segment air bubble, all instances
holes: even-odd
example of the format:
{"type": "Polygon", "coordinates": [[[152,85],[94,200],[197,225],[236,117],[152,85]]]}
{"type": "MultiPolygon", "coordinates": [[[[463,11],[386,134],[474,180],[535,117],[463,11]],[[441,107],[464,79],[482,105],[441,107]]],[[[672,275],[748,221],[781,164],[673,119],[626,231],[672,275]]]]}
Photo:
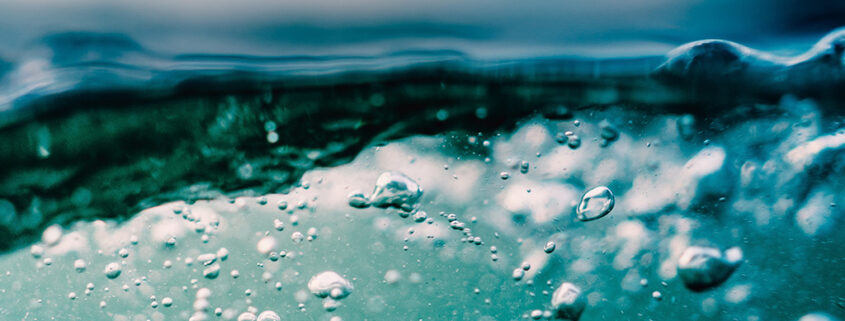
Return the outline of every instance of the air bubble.
{"type": "Polygon", "coordinates": [[[330,296],[335,299],[341,299],[349,295],[353,289],[352,284],[335,272],[331,271],[325,271],[313,276],[308,283],[308,288],[316,297],[325,298],[330,296]]]}
{"type": "Polygon", "coordinates": [[[567,144],[571,149],[575,149],[579,148],[581,144],[581,140],[579,136],[571,132],[567,132],[566,139],[567,137],[567,144]]]}
{"type": "Polygon", "coordinates": [[[256,321],[281,321],[280,317],[277,313],[273,311],[268,310],[260,313],[257,318],[256,321]]]}
{"type": "Polygon", "coordinates": [[[515,281],[519,281],[522,280],[525,274],[525,270],[524,270],[521,268],[515,268],[512,273],[512,277],[515,281]]]}
{"type": "Polygon", "coordinates": [[[374,190],[371,197],[371,204],[376,207],[385,208],[390,206],[402,209],[412,209],[424,192],[417,183],[407,176],[398,172],[392,171],[381,174],[377,179],[374,190]]]}
{"type": "Polygon", "coordinates": [[[119,263],[113,262],[108,264],[105,268],[104,273],[106,277],[110,279],[114,279],[118,277],[121,273],[121,267],[119,263]]]}
{"type": "Polygon", "coordinates": [[[415,212],[413,216],[414,221],[418,223],[425,221],[427,218],[427,214],[425,211],[419,210],[415,212]]]}
{"type": "Polygon", "coordinates": [[[43,231],[42,236],[42,242],[49,246],[52,246],[57,244],[61,238],[63,233],[62,229],[60,225],[51,225],[43,231]]]}
{"type": "Polygon", "coordinates": [[[74,261],[74,269],[78,272],[80,273],[85,271],[87,267],[87,265],[85,261],[81,259],[78,259],[74,261]]]}
{"type": "Polygon", "coordinates": [[[553,292],[551,303],[552,310],[557,318],[571,320],[578,320],[586,306],[586,299],[580,288],[569,282],[564,282],[553,292]]]}
{"type": "Polygon", "coordinates": [[[213,264],[203,270],[203,276],[207,279],[216,279],[219,275],[220,269],[221,269],[219,264],[213,264]]]}
{"type": "Polygon", "coordinates": [[[714,248],[694,246],[689,246],[681,255],[678,261],[677,270],[679,276],[687,288],[696,292],[703,291],[713,287],[717,286],[725,281],[741,263],[742,259],[742,251],[737,247],[726,250],[724,254],[719,250],[714,248]]]}
{"type": "Polygon", "coordinates": [[[210,265],[215,262],[216,262],[217,258],[217,256],[213,253],[204,253],[206,254],[202,254],[197,257],[197,261],[201,262],[202,264],[206,266],[210,265]]]}
{"type": "Polygon", "coordinates": [[[549,254],[553,252],[556,249],[556,245],[554,241],[548,241],[543,248],[544,252],[549,254]]]}
{"type": "Polygon", "coordinates": [[[228,249],[224,248],[221,248],[217,251],[216,256],[222,261],[224,261],[228,259],[229,253],[228,249]]]}
{"type": "Polygon", "coordinates": [[[653,291],[652,294],[652,298],[658,301],[662,300],[662,293],[659,291],[653,291]]]}
{"type": "Polygon", "coordinates": [[[273,223],[274,225],[274,229],[276,229],[278,231],[283,231],[285,227],[285,226],[284,222],[278,219],[274,219],[273,223]]]}
{"type": "Polygon", "coordinates": [[[278,209],[281,210],[286,210],[288,207],[288,202],[284,200],[280,200],[277,204],[278,209]]]}
{"type": "Polygon", "coordinates": [[[524,174],[528,173],[530,167],[530,163],[527,161],[521,161],[520,164],[519,168],[521,173],[524,174]]]}
{"type": "Polygon", "coordinates": [[[238,316],[237,321],[256,321],[257,318],[256,315],[250,312],[246,312],[242,313],[238,316]]]}
{"type": "Polygon", "coordinates": [[[347,196],[348,200],[348,204],[352,207],[361,209],[370,207],[370,200],[362,193],[358,192],[354,192],[347,196]]]}
{"type": "Polygon", "coordinates": [[[610,213],[614,206],[615,201],[613,193],[606,186],[598,186],[586,192],[582,197],[576,211],[577,219],[581,221],[589,221],[598,219],[603,217],[610,213]]]}
{"type": "Polygon", "coordinates": [[[33,257],[37,259],[44,255],[44,248],[38,245],[33,245],[31,248],[30,252],[33,257]]]}
{"type": "Polygon", "coordinates": [[[273,250],[276,246],[276,239],[271,236],[264,236],[266,237],[261,238],[257,244],[256,245],[258,252],[262,254],[266,254],[273,250]]]}

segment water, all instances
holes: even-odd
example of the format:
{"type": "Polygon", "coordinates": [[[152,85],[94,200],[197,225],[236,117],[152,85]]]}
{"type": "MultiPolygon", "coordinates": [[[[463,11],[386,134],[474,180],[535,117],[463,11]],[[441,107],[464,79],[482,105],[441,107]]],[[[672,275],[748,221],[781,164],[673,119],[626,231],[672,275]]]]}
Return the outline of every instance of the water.
{"type": "Polygon", "coordinates": [[[0,24],[21,32],[0,32],[0,239],[0,320],[840,320],[845,318],[845,272],[842,268],[843,220],[845,33],[836,29],[841,6],[772,5],[756,1],[727,9],[725,1],[671,3],[697,13],[686,18],[660,1],[646,5],[604,0],[594,5],[412,2],[405,7],[366,2],[342,15],[307,3],[285,6],[255,0],[236,6],[224,3],[151,4],[94,6],[113,18],[83,7],[9,2],[0,6],[0,24]],[[629,13],[613,19],[605,17],[607,4],[629,13]],[[36,13],[56,23],[27,18],[36,13]],[[534,19],[519,19],[532,9],[534,19]]]}

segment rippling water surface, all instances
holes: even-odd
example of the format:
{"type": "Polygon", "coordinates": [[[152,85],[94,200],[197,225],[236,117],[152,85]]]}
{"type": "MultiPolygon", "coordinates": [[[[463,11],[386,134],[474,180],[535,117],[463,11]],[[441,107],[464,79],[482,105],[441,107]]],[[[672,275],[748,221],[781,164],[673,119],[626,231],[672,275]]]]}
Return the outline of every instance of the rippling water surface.
{"type": "Polygon", "coordinates": [[[723,1],[633,4],[604,0],[591,5],[412,2],[405,7],[367,0],[341,14],[312,4],[282,5],[252,1],[239,7],[219,1],[125,5],[9,2],[0,16],[0,36],[0,190],[0,320],[773,320],[830,321],[845,318],[844,234],[845,174],[845,31],[840,30],[842,5],[817,10],[783,1],[774,10],[756,0],[730,7],[723,1]],[[607,18],[607,6],[629,14],[607,18]],[[755,13],[755,19],[732,19],[755,13]]]}

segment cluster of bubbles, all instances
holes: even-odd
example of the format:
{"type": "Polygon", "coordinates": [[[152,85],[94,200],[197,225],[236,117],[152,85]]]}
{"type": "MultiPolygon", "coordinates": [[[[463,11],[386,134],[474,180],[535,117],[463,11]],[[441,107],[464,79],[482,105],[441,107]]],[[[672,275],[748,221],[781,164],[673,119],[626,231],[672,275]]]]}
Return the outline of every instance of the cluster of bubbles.
{"type": "MultiPolygon", "coordinates": [[[[694,246],[687,248],[681,256],[677,265],[678,274],[686,287],[693,291],[702,291],[717,286],[726,280],[730,275],[742,262],[742,254],[740,248],[732,248],[723,253],[717,249],[694,246]]],[[[400,172],[392,171],[381,174],[377,179],[372,196],[366,197],[363,193],[353,192],[347,197],[349,206],[360,210],[372,206],[383,208],[393,207],[399,209],[401,217],[406,218],[412,213],[415,222],[431,221],[424,210],[419,209],[419,202],[422,195],[422,188],[412,179],[400,172]]],[[[562,282],[552,294],[550,310],[535,310],[528,313],[531,319],[551,318],[570,320],[578,320],[587,305],[585,295],[579,287],[569,282],[562,282]]],[[[338,300],[348,296],[353,288],[350,282],[333,271],[325,271],[312,277],[308,284],[309,291],[316,296],[324,299],[324,307],[330,311],[339,305],[338,300]]],[[[578,221],[586,222],[600,219],[611,213],[615,204],[615,199],[611,190],[605,186],[598,186],[586,191],[581,197],[574,214],[578,221]]],[[[452,229],[464,231],[466,236],[462,239],[479,245],[483,244],[480,237],[473,237],[463,223],[457,219],[457,215],[453,213],[448,214],[441,212],[441,216],[445,217],[452,229]]],[[[618,138],[619,132],[607,122],[601,124],[602,146],[609,144],[618,138]]],[[[512,278],[516,281],[522,280],[531,268],[530,263],[524,262],[512,271],[512,278]]],[[[581,145],[578,137],[571,133],[567,133],[568,143],[573,149],[581,145]]],[[[554,252],[557,244],[553,241],[548,241],[543,248],[543,252],[550,254],[554,252]]],[[[528,161],[520,161],[518,167],[523,174],[528,172],[530,165],[528,161]]],[[[656,300],[662,300],[662,292],[654,291],[651,296],[656,300]]],[[[491,249],[493,260],[497,260],[497,249],[493,245],[491,249]]],[[[510,174],[502,172],[499,178],[508,179],[510,174]]]]}
{"type": "Polygon", "coordinates": [[[313,276],[309,281],[307,286],[311,293],[317,297],[324,299],[323,306],[328,311],[334,311],[340,304],[339,300],[347,297],[352,293],[353,287],[349,281],[333,271],[324,271],[313,276]]]}
{"type": "Polygon", "coordinates": [[[423,194],[422,188],[412,179],[402,173],[394,171],[382,173],[377,179],[374,190],[368,199],[363,193],[356,192],[349,195],[349,205],[356,208],[365,208],[371,206],[382,208],[394,207],[409,212],[414,210],[417,202],[423,194]]]}
{"type": "MultiPolygon", "coordinates": [[[[408,251],[414,237],[436,238],[435,228],[443,227],[443,232],[469,245],[465,249],[489,248],[490,260],[507,266],[515,286],[534,286],[534,275],[541,272],[549,258],[571,250],[564,232],[571,225],[593,227],[618,218],[620,210],[608,219],[616,204],[616,197],[609,187],[592,181],[582,190],[573,191],[572,199],[570,223],[555,216],[549,224],[556,231],[552,238],[517,239],[518,246],[529,250],[515,268],[498,232],[485,235],[483,229],[476,227],[477,217],[432,209],[434,202],[423,203],[423,187],[410,176],[398,171],[386,171],[379,175],[369,196],[357,191],[340,198],[341,207],[391,214],[395,212],[403,223],[404,250],[408,251]]],[[[248,307],[234,307],[230,309],[212,308],[211,291],[204,282],[216,282],[222,272],[240,281],[252,275],[245,269],[228,269],[230,253],[228,248],[215,246],[205,250],[191,249],[172,258],[191,268],[197,279],[192,279],[190,287],[197,290],[189,320],[198,321],[207,320],[214,316],[241,321],[281,321],[279,314],[271,310],[258,311],[250,299],[262,292],[254,287],[243,290],[248,307]]],[[[250,243],[260,255],[256,267],[261,268],[313,253],[283,247],[282,242],[293,242],[294,246],[307,246],[313,241],[333,238],[330,230],[300,226],[309,224],[309,213],[317,213],[317,197],[279,200],[274,207],[289,214],[286,221],[284,217],[265,218],[267,230],[237,232],[252,237],[250,243]],[[286,232],[282,239],[277,232],[286,232]]],[[[677,259],[669,266],[688,290],[696,293],[712,290],[727,281],[745,259],[739,246],[723,250],[679,242],[677,259]]],[[[526,291],[530,296],[547,295],[543,309],[529,310],[522,318],[577,320],[601,293],[590,293],[590,282],[570,278],[566,281],[548,280],[546,289],[526,291]]],[[[305,300],[312,295],[322,300],[322,307],[327,312],[334,312],[344,303],[354,302],[360,294],[347,300],[354,290],[351,279],[361,286],[355,272],[334,268],[315,274],[307,282],[307,293],[303,290],[294,294],[301,311],[305,310],[305,300]],[[337,271],[353,276],[348,278],[337,271]]],[[[103,275],[109,280],[128,279],[138,287],[147,282],[147,277],[132,269],[129,260],[144,258],[144,252],[131,250],[132,246],[119,247],[105,251],[110,262],[103,267],[103,275]]],[[[488,181],[496,184],[515,185],[533,175],[542,175],[543,167],[523,156],[507,163],[508,171],[495,170],[488,181]]],[[[203,244],[213,243],[214,231],[222,224],[218,219],[204,217],[190,206],[175,206],[172,211],[200,235],[203,244]]],[[[38,267],[54,265],[49,249],[60,243],[64,233],[60,226],[51,226],[44,231],[41,242],[30,247],[30,255],[38,260],[38,267]]],[[[606,119],[598,124],[599,137],[591,140],[603,148],[620,140],[620,131],[606,119]]],[[[551,136],[568,152],[584,152],[593,146],[583,146],[580,138],[571,130],[551,136]]],[[[169,232],[158,238],[157,246],[167,254],[180,250],[191,237],[169,232]]],[[[238,211],[247,212],[249,206],[266,206],[276,201],[269,196],[241,197],[230,201],[238,211]]],[[[680,137],[694,136],[696,118],[684,114],[676,121],[680,137]]],[[[267,269],[260,274],[260,279],[279,292],[283,284],[276,280],[276,269],[267,269]]],[[[659,301],[675,302],[671,292],[649,289],[651,303],[656,305],[659,301]]],[[[384,282],[389,285],[401,285],[402,274],[392,267],[384,273],[384,282]]],[[[150,304],[152,308],[174,306],[174,299],[168,296],[158,300],[153,294],[150,304]]],[[[804,315],[799,321],[833,321],[835,317],[821,313],[804,315]]],[[[77,257],[72,264],[73,270],[83,274],[93,262],[77,257]]],[[[636,232],[636,223],[626,225],[615,226],[620,234],[636,232]]],[[[279,280],[299,278],[299,271],[284,270],[279,280]]],[[[633,279],[645,289],[648,285],[648,279],[637,275],[633,279]]],[[[79,302],[80,295],[71,291],[66,298],[79,302]]],[[[171,269],[175,264],[169,259],[163,262],[164,269],[171,269]]],[[[444,247],[442,240],[438,239],[431,242],[434,248],[444,247]]],[[[521,189],[528,193],[539,193],[533,186],[521,189]]],[[[95,289],[92,282],[84,291],[87,296],[95,289]]],[[[378,300],[369,297],[368,305],[379,306],[378,300]]],[[[626,211],[624,197],[620,196],[620,209],[626,211]]],[[[298,188],[308,190],[310,184],[303,182],[298,188]]],[[[351,221],[357,218],[347,213],[343,218],[351,221]]],[[[129,242],[136,246],[139,240],[133,236],[129,242]]],[[[450,249],[440,255],[457,255],[450,249]]],[[[123,292],[129,292],[129,285],[123,284],[123,292]]],[[[235,251],[230,255],[237,257],[244,254],[235,251]]],[[[475,294],[483,293],[480,287],[473,290],[475,294]]],[[[428,194],[443,197],[430,189],[428,194]]],[[[490,148],[490,143],[485,140],[482,146],[490,148]]],[[[106,301],[100,301],[100,307],[105,309],[106,301]]],[[[332,321],[340,320],[338,316],[330,316],[332,321]]],[[[590,245],[596,238],[583,242],[590,245]]],[[[443,165],[444,170],[451,170],[449,165],[443,165]]],[[[384,245],[379,242],[374,248],[384,245]]]]}

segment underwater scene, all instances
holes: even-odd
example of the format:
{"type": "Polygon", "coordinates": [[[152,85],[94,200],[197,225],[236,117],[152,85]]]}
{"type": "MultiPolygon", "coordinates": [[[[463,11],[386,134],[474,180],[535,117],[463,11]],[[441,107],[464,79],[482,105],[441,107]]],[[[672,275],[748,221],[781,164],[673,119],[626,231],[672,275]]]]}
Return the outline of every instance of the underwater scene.
{"type": "Polygon", "coordinates": [[[777,0],[422,1],[151,0],[144,2],[92,0],[12,0],[0,3],[0,320],[229,321],[454,320],[845,321],[845,47],[845,2],[777,0]]]}

